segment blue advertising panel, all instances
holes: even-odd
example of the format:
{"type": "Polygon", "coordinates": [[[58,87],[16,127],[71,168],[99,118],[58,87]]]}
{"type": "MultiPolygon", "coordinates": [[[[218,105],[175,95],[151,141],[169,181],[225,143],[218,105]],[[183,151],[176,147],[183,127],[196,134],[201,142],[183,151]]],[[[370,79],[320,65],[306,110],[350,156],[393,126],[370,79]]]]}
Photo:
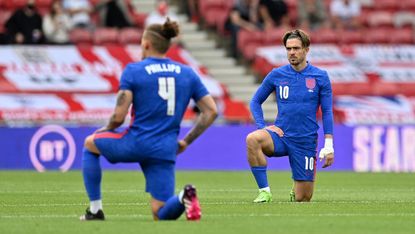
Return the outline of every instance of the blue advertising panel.
{"type": "MultiPolygon", "coordinates": [[[[322,163],[318,163],[318,170],[352,170],[362,172],[415,172],[415,126],[410,125],[406,126],[383,125],[371,126],[354,126],[336,125],[334,131],[335,162],[331,168],[321,169],[322,163]]],[[[56,170],[64,171],[81,168],[82,147],[84,138],[97,129],[92,127],[64,127],[57,125],[46,125],[41,127],[19,128],[0,127],[0,169],[26,169],[39,171],[56,170]]],[[[256,129],[254,125],[225,125],[211,127],[182,154],[178,155],[177,162],[177,169],[182,170],[250,170],[247,160],[245,138],[248,133],[256,129]]],[[[273,158],[268,160],[268,168],[272,170],[290,170],[287,157],[273,158]]],[[[101,157],[102,167],[108,169],[128,169],[132,170],[139,169],[138,164],[111,164],[101,157]]],[[[319,147],[323,146],[323,134],[319,134],[319,147]]],[[[180,135],[183,136],[190,128],[183,127],[180,135]]]]}

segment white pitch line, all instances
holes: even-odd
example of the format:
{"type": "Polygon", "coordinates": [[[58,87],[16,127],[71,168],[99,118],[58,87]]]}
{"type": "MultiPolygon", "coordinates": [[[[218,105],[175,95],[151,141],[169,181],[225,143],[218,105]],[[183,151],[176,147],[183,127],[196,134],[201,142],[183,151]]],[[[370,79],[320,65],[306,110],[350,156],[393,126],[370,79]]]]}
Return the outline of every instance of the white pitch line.
{"type": "MultiPolygon", "coordinates": [[[[268,206],[285,204],[300,205],[326,204],[328,205],[333,204],[411,204],[415,203],[415,201],[394,200],[388,201],[377,201],[363,200],[361,201],[314,201],[310,203],[298,203],[287,201],[279,201],[281,202],[276,201],[269,204],[256,204],[259,205],[265,205],[263,206],[270,205],[268,206]]],[[[67,207],[82,206],[86,206],[89,204],[85,202],[86,203],[49,203],[27,204],[10,204],[0,203],[0,207],[67,207]]],[[[201,201],[201,205],[224,205],[222,206],[231,205],[256,205],[250,201],[230,202],[205,202],[201,201]]],[[[150,204],[146,202],[137,202],[115,203],[107,203],[106,204],[104,200],[104,206],[147,206],[150,204]]]]}
{"type": "MultiPolygon", "coordinates": [[[[19,193],[41,194],[43,193],[47,194],[48,193],[85,193],[85,190],[31,190],[2,190],[4,191],[0,191],[0,194],[4,193],[5,194],[14,193],[12,194],[19,193]]],[[[255,193],[258,191],[255,189],[202,189],[200,190],[204,193],[213,192],[248,192],[255,193]]],[[[146,191],[143,189],[132,189],[128,190],[103,190],[103,193],[143,193],[146,191]]],[[[278,190],[276,189],[272,191],[276,191],[274,192],[290,191],[288,190],[278,190]]],[[[180,190],[175,191],[179,193],[180,190]]]]}
{"type": "MultiPolygon", "coordinates": [[[[85,190],[0,190],[0,194],[18,194],[20,193],[25,194],[29,193],[30,194],[43,194],[66,193],[85,193],[85,190]]],[[[239,193],[243,192],[250,193],[255,193],[258,191],[254,188],[238,189],[232,189],[234,188],[226,189],[204,189],[200,189],[200,193],[211,193],[218,192],[239,193]]],[[[346,191],[354,193],[364,192],[369,190],[365,189],[320,189],[315,192],[318,193],[328,193],[333,192],[346,191]]],[[[103,190],[103,193],[143,193],[146,191],[143,189],[128,189],[124,190],[103,190]]],[[[378,191],[381,192],[414,192],[415,188],[401,189],[391,189],[383,188],[378,191]]],[[[273,193],[285,192],[289,193],[289,189],[272,189],[273,193]]],[[[180,189],[176,189],[176,193],[180,191],[180,189]]],[[[370,190],[372,192],[375,190],[370,190]]]]}
{"type": "MultiPolygon", "coordinates": [[[[297,214],[275,213],[247,213],[243,214],[239,213],[231,213],[229,214],[203,214],[202,218],[203,217],[219,217],[223,218],[244,217],[415,217],[415,213],[359,213],[334,213],[312,214],[297,214]]],[[[31,219],[35,219],[58,218],[56,219],[68,218],[75,219],[79,217],[79,215],[73,214],[69,214],[65,215],[61,214],[57,214],[53,215],[0,215],[0,218],[9,219],[19,219],[24,218],[31,219]]],[[[151,219],[151,215],[135,214],[122,215],[120,214],[115,214],[111,215],[107,215],[107,219],[116,218],[130,219],[135,218],[142,218],[151,219]]]]}

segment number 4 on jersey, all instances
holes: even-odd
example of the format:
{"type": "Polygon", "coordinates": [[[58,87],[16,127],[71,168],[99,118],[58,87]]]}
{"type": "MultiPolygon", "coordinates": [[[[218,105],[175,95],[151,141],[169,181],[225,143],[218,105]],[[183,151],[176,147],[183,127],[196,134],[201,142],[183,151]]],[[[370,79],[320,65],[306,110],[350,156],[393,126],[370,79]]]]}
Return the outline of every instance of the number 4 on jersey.
{"type": "Polygon", "coordinates": [[[175,111],[175,80],[173,77],[169,77],[165,78],[166,77],[161,77],[158,79],[159,87],[158,94],[162,99],[167,100],[167,115],[172,116],[174,115],[175,111]]]}

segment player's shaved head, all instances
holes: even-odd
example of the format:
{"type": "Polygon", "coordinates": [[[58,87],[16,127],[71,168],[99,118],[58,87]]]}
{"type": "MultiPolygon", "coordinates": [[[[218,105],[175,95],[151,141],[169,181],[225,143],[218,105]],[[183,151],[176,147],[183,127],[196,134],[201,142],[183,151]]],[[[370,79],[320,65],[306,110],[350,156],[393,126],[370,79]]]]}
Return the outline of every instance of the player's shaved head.
{"type": "Polygon", "coordinates": [[[168,17],[166,21],[164,24],[153,24],[147,27],[144,33],[143,38],[151,42],[153,49],[157,52],[161,54],[162,54],[166,53],[169,48],[171,43],[171,39],[175,37],[179,34],[179,27],[177,22],[171,21],[168,17]]]}

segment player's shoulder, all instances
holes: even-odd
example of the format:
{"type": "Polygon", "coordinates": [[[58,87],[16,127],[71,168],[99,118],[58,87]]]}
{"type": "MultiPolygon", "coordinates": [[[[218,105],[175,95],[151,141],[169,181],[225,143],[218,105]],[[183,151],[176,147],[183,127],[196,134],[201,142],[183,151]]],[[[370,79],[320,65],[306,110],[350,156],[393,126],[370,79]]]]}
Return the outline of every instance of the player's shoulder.
{"type": "Polygon", "coordinates": [[[144,65],[141,61],[139,62],[131,62],[126,65],[124,69],[124,71],[136,71],[141,69],[145,66],[144,65]]]}
{"type": "Polygon", "coordinates": [[[192,66],[175,61],[171,60],[170,59],[170,63],[174,64],[179,67],[180,67],[181,72],[180,72],[183,78],[183,76],[191,79],[195,79],[199,77],[198,73],[196,72],[192,66]]]}
{"type": "Polygon", "coordinates": [[[273,68],[269,74],[276,76],[279,76],[289,74],[292,70],[291,68],[290,70],[290,65],[288,64],[286,65],[284,65],[279,67],[273,68]]]}

